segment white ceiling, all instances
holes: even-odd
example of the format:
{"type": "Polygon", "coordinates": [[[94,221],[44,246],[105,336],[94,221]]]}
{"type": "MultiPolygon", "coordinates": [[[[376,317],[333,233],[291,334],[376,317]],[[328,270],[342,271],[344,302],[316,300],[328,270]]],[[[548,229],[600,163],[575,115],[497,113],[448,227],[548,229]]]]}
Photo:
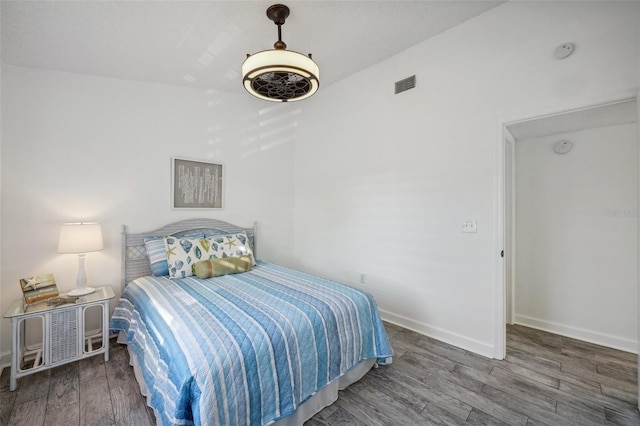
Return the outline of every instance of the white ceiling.
{"type": "MultiPolygon", "coordinates": [[[[175,85],[240,93],[244,91],[241,84],[240,67],[248,53],[271,49],[277,38],[277,27],[266,16],[266,10],[274,1],[4,1],[0,3],[1,25],[1,59],[5,64],[175,85]]],[[[450,1],[286,1],[292,12],[282,29],[283,39],[291,50],[312,54],[320,68],[321,88],[365,68],[499,5],[502,1],[450,1]]]]}

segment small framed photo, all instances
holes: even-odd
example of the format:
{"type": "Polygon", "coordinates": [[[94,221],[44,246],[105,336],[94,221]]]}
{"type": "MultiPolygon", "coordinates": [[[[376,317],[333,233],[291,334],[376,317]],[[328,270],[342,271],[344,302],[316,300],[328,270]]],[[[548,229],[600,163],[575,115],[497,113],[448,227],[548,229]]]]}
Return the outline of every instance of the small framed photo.
{"type": "Polygon", "coordinates": [[[172,186],[171,191],[172,203],[172,207],[178,209],[221,209],[223,206],[223,168],[222,164],[179,158],[172,158],[172,186]]]}

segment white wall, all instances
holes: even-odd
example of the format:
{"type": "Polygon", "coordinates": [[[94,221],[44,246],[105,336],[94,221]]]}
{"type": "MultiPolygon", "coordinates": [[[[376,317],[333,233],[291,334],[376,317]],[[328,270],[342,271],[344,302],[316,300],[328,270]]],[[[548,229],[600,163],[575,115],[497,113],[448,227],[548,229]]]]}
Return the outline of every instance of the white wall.
{"type": "Polygon", "coordinates": [[[369,290],[377,299],[384,318],[485,355],[494,356],[501,324],[496,324],[498,273],[500,261],[496,218],[498,214],[499,124],[510,119],[530,117],[543,112],[561,111],[628,96],[638,88],[638,57],[640,2],[509,2],[340,82],[320,90],[306,110],[315,120],[304,120],[295,153],[295,234],[297,266],[369,290]],[[417,89],[393,96],[393,82],[416,73],[417,89]],[[567,40],[578,44],[575,54],[562,62],[553,58],[554,48],[567,40]],[[461,234],[461,221],[477,218],[478,234],[461,234]],[[360,273],[366,273],[366,284],[359,284],[360,273]]]}
{"type": "Polygon", "coordinates": [[[637,241],[638,237],[637,214],[638,210],[637,189],[637,124],[631,123],[518,141],[516,152],[516,261],[515,322],[633,352],[637,350],[637,241]],[[571,141],[575,146],[568,154],[556,155],[552,149],[554,142],[564,139],[571,141]]]}
{"type": "MultiPolygon", "coordinates": [[[[78,265],[77,256],[56,254],[59,227],[62,222],[81,220],[98,220],[103,224],[105,251],[86,255],[87,276],[92,285],[112,285],[118,295],[120,286],[120,234],[123,223],[133,232],[151,230],[176,220],[204,216],[218,218],[247,226],[258,220],[259,257],[286,265],[292,264],[293,248],[293,143],[296,127],[282,126],[282,120],[294,126],[303,113],[297,107],[269,105],[244,95],[224,95],[176,87],[5,66],[2,75],[2,241],[2,299],[0,309],[4,313],[11,301],[21,296],[18,279],[38,273],[53,273],[62,291],[74,288],[78,265]],[[225,166],[225,208],[221,210],[173,210],[170,206],[170,160],[172,156],[219,161],[225,166]]],[[[3,318],[0,351],[5,357],[10,350],[9,321],[3,318]]]]}

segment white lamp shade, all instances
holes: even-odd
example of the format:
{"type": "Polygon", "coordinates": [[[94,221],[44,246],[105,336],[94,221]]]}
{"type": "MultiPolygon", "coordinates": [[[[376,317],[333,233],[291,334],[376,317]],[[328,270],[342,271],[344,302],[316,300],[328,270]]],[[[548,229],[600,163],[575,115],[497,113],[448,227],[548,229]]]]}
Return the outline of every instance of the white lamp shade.
{"type": "Polygon", "coordinates": [[[57,252],[66,254],[71,253],[87,253],[104,249],[101,225],[98,223],[64,223],[61,227],[57,252]]]}

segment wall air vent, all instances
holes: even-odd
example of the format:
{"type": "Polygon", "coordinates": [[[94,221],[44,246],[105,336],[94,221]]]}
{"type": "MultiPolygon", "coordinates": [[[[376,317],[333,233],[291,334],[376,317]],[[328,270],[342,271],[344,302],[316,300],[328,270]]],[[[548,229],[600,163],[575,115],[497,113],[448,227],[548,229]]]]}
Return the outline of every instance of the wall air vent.
{"type": "Polygon", "coordinates": [[[405,91],[411,89],[415,88],[416,84],[416,76],[414,75],[412,76],[395,82],[395,94],[397,94],[405,91]]]}

